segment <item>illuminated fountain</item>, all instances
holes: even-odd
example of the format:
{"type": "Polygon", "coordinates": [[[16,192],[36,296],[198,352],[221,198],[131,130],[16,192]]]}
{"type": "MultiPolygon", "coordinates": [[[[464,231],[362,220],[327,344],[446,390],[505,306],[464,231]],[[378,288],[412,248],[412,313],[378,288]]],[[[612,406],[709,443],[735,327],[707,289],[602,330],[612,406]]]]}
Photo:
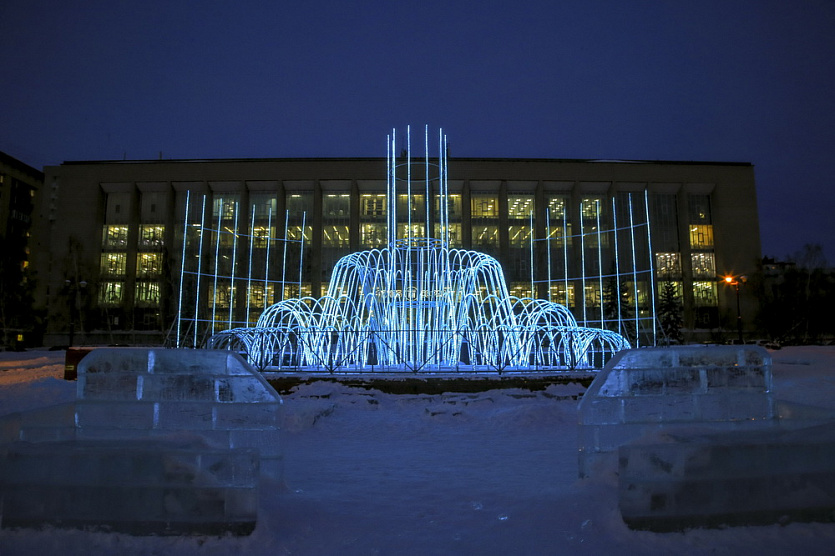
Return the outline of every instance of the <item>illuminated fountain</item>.
{"type": "Polygon", "coordinates": [[[349,254],[337,261],[325,297],[285,299],[266,308],[254,326],[230,328],[212,336],[209,347],[243,351],[252,363],[262,368],[326,370],[331,372],[349,370],[429,371],[487,369],[502,371],[541,369],[599,367],[616,352],[630,347],[628,340],[615,332],[578,326],[573,314],[562,304],[536,299],[510,296],[499,261],[475,250],[449,249],[449,229],[446,139],[440,132],[437,164],[430,164],[427,131],[424,142],[424,161],[413,162],[410,135],[408,131],[404,162],[398,162],[394,133],[388,137],[387,167],[388,247],[349,254]],[[410,209],[404,223],[405,237],[397,238],[398,218],[395,202],[399,193],[411,197],[420,188],[412,179],[412,167],[424,166],[426,222],[413,222],[410,209]],[[428,203],[434,186],[439,197],[438,238],[413,236],[415,229],[431,230],[428,203]],[[430,168],[438,172],[430,180],[430,168]]]}

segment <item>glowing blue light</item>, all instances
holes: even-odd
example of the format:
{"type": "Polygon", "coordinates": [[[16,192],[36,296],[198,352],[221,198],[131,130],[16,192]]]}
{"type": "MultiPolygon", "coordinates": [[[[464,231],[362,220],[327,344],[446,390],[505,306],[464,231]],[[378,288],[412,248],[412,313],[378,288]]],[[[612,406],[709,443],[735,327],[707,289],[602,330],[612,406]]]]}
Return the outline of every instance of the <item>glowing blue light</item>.
{"type": "MultiPolygon", "coordinates": [[[[282,299],[266,308],[253,327],[231,328],[211,337],[210,347],[244,351],[252,362],[263,367],[341,369],[375,367],[413,371],[488,367],[492,369],[570,368],[601,365],[604,359],[630,344],[616,332],[579,326],[570,311],[563,305],[549,301],[510,296],[501,265],[494,258],[480,252],[449,248],[449,217],[446,148],[446,137],[439,133],[438,177],[440,198],[440,240],[429,236],[429,214],[426,220],[426,238],[413,235],[411,216],[411,136],[407,127],[406,179],[399,178],[394,131],[387,141],[388,247],[347,254],[336,263],[325,295],[319,298],[282,299]],[[407,227],[403,239],[397,239],[397,202],[398,181],[406,181],[407,227]]],[[[533,217],[531,213],[531,270],[533,274],[533,217]]],[[[429,169],[428,128],[425,151],[427,174],[429,169]]],[[[303,216],[301,244],[303,249],[305,224],[303,216]]],[[[567,234],[563,234],[565,263],[567,234]]],[[[598,248],[600,241],[598,201],[598,248]]],[[[429,176],[425,193],[429,199],[429,176]]]]}

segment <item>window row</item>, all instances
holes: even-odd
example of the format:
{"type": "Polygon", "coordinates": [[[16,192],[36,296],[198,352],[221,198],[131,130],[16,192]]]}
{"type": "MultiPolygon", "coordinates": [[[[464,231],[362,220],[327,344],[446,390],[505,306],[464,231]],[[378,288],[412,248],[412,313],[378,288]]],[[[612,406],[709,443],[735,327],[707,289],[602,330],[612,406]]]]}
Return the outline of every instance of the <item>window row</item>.
{"type": "MultiPolygon", "coordinates": [[[[104,248],[120,249],[124,249],[128,247],[128,241],[129,227],[126,225],[105,225],[103,231],[102,244],[104,248]]],[[[164,246],[165,226],[159,225],[140,224],[139,229],[138,246],[141,248],[155,248],[164,246]]]]}
{"type": "MultiPolygon", "coordinates": [[[[136,306],[154,307],[158,307],[160,302],[160,284],[155,281],[137,281],[135,285],[135,295],[134,302],[136,306]]],[[[125,283],[121,281],[105,281],[100,283],[99,292],[99,304],[103,306],[117,306],[122,303],[125,290],[125,283]]]]}
{"type": "MultiPolygon", "coordinates": [[[[162,253],[158,252],[139,252],[136,258],[136,276],[157,276],[162,274],[164,261],[162,253]]],[[[104,276],[123,276],[126,274],[127,262],[127,253],[123,252],[105,252],[101,254],[100,272],[104,276]]]]}
{"type": "MultiPolygon", "coordinates": [[[[655,253],[656,273],[660,276],[677,276],[682,274],[681,254],[675,252],[655,253]]],[[[713,277],[717,276],[714,253],[700,252],[695,253],[691,253],[691,268],[694,276],[707,277],[713,277]]]]}

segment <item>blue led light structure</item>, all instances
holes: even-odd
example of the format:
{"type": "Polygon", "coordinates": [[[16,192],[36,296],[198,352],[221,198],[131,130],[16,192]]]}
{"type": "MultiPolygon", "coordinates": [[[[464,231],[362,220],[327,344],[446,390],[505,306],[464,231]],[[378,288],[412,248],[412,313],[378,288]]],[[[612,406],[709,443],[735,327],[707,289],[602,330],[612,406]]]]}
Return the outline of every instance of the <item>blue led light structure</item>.
{"type": "Polygon", "coordinates": [[[387,247],[348,254],[336,262],[326,295],[320,298],[300,297],[280,300],[265,309],[253,326],[230,328],[213,335],[208,343],[211,348],[235,350],[246,354],[250,361],[261,368],[323,370],[330,372],[376,370],[423,372],[482,370],[504,371],[546,369],[600,368],[613,354],[631,345],[617,332],[580,326],[570,311],[559,302],[510,296],[499,261],[485,253],[449,247],[449,226],[446,137],[439,131],[437,157],[429,153],[429,132],[425,130],[423,161],[412,156],[411,133],[407,127],[405,147],[398,153],[394,130],[387,140],[387,247]],[[430,215],[429,200],[434,191],[440,200],[438,214],[430,215]],[[427,204],[421,212],[413,204],[422,192],[427,204]],[[398,199],[406,199],[405,214],[398,213],[398,199]],[[439,238],[427,235],[433,224],[437,224],[439,238]]]}

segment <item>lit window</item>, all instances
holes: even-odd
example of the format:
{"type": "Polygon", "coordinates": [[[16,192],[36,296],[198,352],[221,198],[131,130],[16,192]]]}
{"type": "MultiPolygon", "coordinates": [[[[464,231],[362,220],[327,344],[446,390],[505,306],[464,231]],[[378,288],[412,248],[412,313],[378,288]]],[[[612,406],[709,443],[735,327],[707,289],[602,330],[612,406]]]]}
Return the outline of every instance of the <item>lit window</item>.
{"type": "Polygon", "coordinates": [[[413,223],[410,229],[407,223],[398,223],[398,230],[397,239],[405,239],[409,237],[414,238],[425,238],[425,224],[421,223],[413,223]]]}
{"type": "Polygon", "coordinates": [[[601,199],[593,198],[586,198],[581,200],[581,210],[582,218],[595,221],[602,216],[602,204],[601,199]]]}
{"type": "MultiPolygon", "coordinates": [[[[300,241],[302,238],[302,226],[288,226],[287,231],[287,239],[289,240],[300,241]]],[[[310,242],[312,235],[312,226],[305,226],[304,241],[306,243],[310,242]]]]}
{"type": "Polygon", "coordinates": [[[511,247],[517,247],[515,248],[525,247],[530,248],[531,242],[531,228],[527,224],[522,226],[509,226],[509,242],[511,247]]]}
{"type": "Polygon", "coordinates": [[[498,226],[474,226],[472,232],[472,241],[473,247],[496,247],[499,245],[498,226]]]}
{"type": "Polygon", "coordinates": [[[692,249],[706,249],[713,248],[713,225],[690,225],[690,244],[692,249]]]}
{"type": "Polygon", "coordinates": [[[238,195],[225,195],[223,196],[215,196],[213,203],[213,219],[216,220],[219,218],[223,220],[234,220],[238,211],[238,195]]]}
{"type": "Polygon", "coordinates": [[[135,303],[139,306],[158,306],[160,298],[160,287],[158,282],[152,281],[138,281],[136,284],[136,290],[135,303]]]}
{"type": "Polygon", "coordinates": [[[381,218],[385,216],[386,212],[386,194],[362,194],[360,198],[361,213],[361,217],[368,218],[381,218]]]}
{"type": "Polygon", "coordinates": [[[101,271],[102,275],[118,276],[125,274],[127,255],[123,252],[109,252],[101,254],[101,271]]]}
{"type": "Polygon", "coordinates": [[[209,288],[209,307],[226,309],[224,308],[229,308],[232,294],[230,284],[219,284],[214,288],[209,288]]]}
{"type": "Polygon", "coordinates": [[[120,304],[122,299],[122,292],[124,284],[123,282],[101,282],[99,290],[99,304],[102,305],[112,306],[120,304]]]}
{"type": "Polygon", "coordinates": [[[656,273],[662,276],[677,275],[681,273],[681,258],[680,253],[656,253],[656,273]]]}
{"type": "Polygon", "coordinates": [[[693,281],[693,288],[694,302],[696,306],[716,306],[718,303],[716,282],[712,281],[693,281]]]}
{"type": "Polygon", "coordinates": [[[387,239],[387,232],[385,224],[362,224],[360,230],[360,242],[363,247],[378,248],[385,246],[387,239]]]}
{"type": "Polygon", "coordinates": [[[531,288],[531,282],[514,282],[510,284],[509,291],[509,295],[515,297],[520,298],[532,298],[533,294],[531,288]]]}
{"type": "Polygon", "coordinates": [[[691,257],[693,274],[697,276],[716,276],[714,253],[692,253],[691,257]]]}
{"type": "Polygon", "coordinates": [[[323,232],[322,245],[325,247],[348,247],[349,243],[349,231],[347,225],[336,226],[332,225],[323,226],[323,232]]]}
{"type": "Polygon", "coordinates": [[[425,214],[425,195],[417,195],[413,194],[411,197],[402,194],[397,197],[397,209],[398,219],[403,218],[408,218],[407,210],[411,210],[411,219],[422,219],[425,214]]]}
{"type": "Polygon", "coordinates": [[[567,238],[567,245],[572,245],[571,227],[571,223],[558,223],[558,225],[550,227],[549,240],[549,245],[553,248],[560,248],[564,247],[564,237],[567,238]]]}
{"type": "MultiPolygon", "coordinates": [[[[461,194],[448,194],[447,196],[448,217],[453,218],[460,218],[462,213],[461,211],[462,205],[462,198],[461,194]]],[[[441,196],[437,195],[435,197],[435,210],[438,215],[440,214],[441,200],[441,196]]]]}
{"type": "Polygon", "coordinates": [[[548,204],[549,216],[550,220],[564,220],[566,213],[566,206],[567,200],[562,197],[554,197],[549,199],[548,204]]]}
{"type": "Polygon", "coordinates": [[[551,297],[550,301],[564,305],[572,309],[575,305],[574,287],[571,284],[559,283],[558,284],[552,283],[550,289],[551,297]]]}
{"type": "Polygon", "coordinates": [[[599,283],[595,283],[589,284],[587,281],[585,288],[584,296],[585,302],[586,307],[599,307],[601,300],[601,293],[599,283]]]}
{"type": "MultiPolygon", "coordinates": [[[[462,232],[462,228],[460,223],[448,223],[449,243],[448,247],[463,247],[462,232]]],[[[440,224],[435,224],[434,229],[435,237],[439,239],[445,240],[446,238],[441,237],[441,229],[440,224]]]]}
{"type": "Polygon", "coordinates": [[[114,225],[106,225],[103,230],[103,246],[107,248],[126,248],[128,240],[128,226],[114,225]]]}
{"type": "Polygon", "coordinates": [[[521,218],[529,219],[531,213],[534,209],[534,195],[515,195],[508,197],[508,218],[518,219],[521,218]]]}
{"type": "Polygon", "coordinates": [[[252,230],[252,245],[256,248],[266,248],[271,238],[271,229],[275,228],[262,225],[255,225],[252,230]]]}
{"type": "Polygon", "coordinates": [[[142,247],[161,247],[164,243],[164,226],[158,225],[140,225],[139,246],[142,247]]]}
{"type": "Polygon", "coordinates": [[[270,283],[266,283],[266,298],[265,295],[265,284],[254,282],[249,286],[249,300],[250,308],[256,308],[263,309],[265,306],[265,302],[270,305],[273,301],[274,291],[274,285],[270,283]]]}
{"type": "Polygon", "coordinates": [[[159,275],[162,271],[162,253],[156,252],[147,253],[143,252],[137,254],[137,275],[142,276],[159,275]]]}
{"type": "Polygon", "coordinates": [[[663,296],[665,289],[668,284],[672,285],[674,293],[674,297],[681,301],[683,294],[683,286],[682,282],[678,281],[658,281],[658,295],[660,299],[663,296]]]}
{"type": "Polygon", "coordinates": [[[478,195],[472,195],[471,200],[471,214],[472,218],[494,218],[498,217],[498,199],[496,196],[478,195]]]}

